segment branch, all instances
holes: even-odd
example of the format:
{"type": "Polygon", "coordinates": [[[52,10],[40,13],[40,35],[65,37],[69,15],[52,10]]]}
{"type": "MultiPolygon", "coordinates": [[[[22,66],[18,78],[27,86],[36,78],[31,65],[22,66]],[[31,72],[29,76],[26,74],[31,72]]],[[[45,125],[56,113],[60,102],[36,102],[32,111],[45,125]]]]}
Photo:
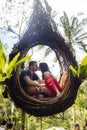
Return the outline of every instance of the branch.
{"type": "Polygon", "coordinates": [[[5,28],[0,27],[0,29],[8,31],[13,33],[19,37],[20,37],[20,35],[14,31],[14,30],[9,27],[8,28],[4,27],[5,28]]]}

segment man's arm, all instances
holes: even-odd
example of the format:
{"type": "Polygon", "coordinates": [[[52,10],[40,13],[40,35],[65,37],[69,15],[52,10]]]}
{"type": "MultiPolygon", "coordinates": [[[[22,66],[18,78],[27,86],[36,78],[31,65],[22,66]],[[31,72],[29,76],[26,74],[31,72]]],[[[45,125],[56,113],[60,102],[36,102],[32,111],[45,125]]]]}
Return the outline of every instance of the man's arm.
{"type": "Polygon", "coordinates": [[[40,84],[41,80],[39,78],[38,80],[40,81],[36,82],[32,81],[28,76],[26,76],[23,78],[28,85],[36,87],[43,87],[44,85],[45,84],[40,84]]]}
{"type": "Polygon", "coordinates": [[[37,81],[37,82],[41,84],[45,82],[39,78],[37,81]]]}

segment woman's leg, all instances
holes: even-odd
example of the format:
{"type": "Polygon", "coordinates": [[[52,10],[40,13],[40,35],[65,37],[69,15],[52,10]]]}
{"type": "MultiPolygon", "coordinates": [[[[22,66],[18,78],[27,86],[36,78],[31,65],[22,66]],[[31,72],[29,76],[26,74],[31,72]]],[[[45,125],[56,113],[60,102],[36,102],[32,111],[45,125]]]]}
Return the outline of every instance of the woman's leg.
{"type": "Polygon", "coordinates": [[[66,85],[68,80],[69,75],[67,71],[65,71],[62,76],[60,80],[60,83],[59,83],[62,88],[63,90],[66,85]]]}

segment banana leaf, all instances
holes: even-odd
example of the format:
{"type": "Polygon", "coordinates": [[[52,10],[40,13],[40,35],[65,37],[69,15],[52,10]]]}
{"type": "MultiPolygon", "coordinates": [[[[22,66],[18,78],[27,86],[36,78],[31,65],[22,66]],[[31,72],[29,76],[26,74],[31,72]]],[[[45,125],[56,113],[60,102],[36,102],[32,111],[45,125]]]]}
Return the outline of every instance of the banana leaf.
{"type": "Polygon", "coordinates": [[[10,63],[9,62],[8,68],[6,72],[7,77],[10,78],[11,74],[13,71],[17,66],[25,61],[30,59],[32,55],[27,56],[19,60],[18,59],[20,55],[20,53],[17,53],[17,54],[10,63]]]}
{"type": "Polygon", "coordinates": [[[71,70],[74,76],[78,76],[78,74],[76,70],[73,66],[70,66],[70,70],[71,70]]]}
{"type": "Polygon", "coordinates": [[[81,79],[86,79],[87,77],[87,57],[86,55],[78,66],[78,67],[77,71],[73,66],[70,66],[70,68],[74,76],[76,76],[81,79]]]}
{"type": "Polygon", "coordinates": [[[87,55],[86,55],[81,62],[81,66],[87,65],[87,55]]]}
{"type": "Polygon", "coordinates": [[[20,55],[20,52],[17,53],[17,54],[9,64],[9,61],[5,55],[3,49],[1,40],[0,42],[0,83],[1,83],[12,76],[12,73],[15,68],[16,67],[23,62],[30,59],[32,55],[27,56],[19,60],[18,59],[20,55]]]}
{"type": "Polygon", "coordinates": [[[79,64],[78,71],[78,78],[84,79],[87,78],[87,65],[82,65],[84,66],[80,65],[79,64]]]}
{"type": "Polygon", "coordinates": [[[6,57],[3,50],[2,43],[0,40],[0,69],[4,71],[5,71],[5,69],[6,57]]]}
{"type": "Polygon", "coordinates": [[[9,79],[10,75],[15,67],[15,65],[20,55],[20,53],[17,53],[17,54],[13,59],[8,65],[8,67],[6,71],[6,74],[9,79]]]}
{"type": "Polygon", "coordinates": [[[17,62],[16,61],[15,67],[27,60],[29,60],[32,56],[33,55],[28,55],[30,56],[27,56],[21,59],[17,62]]]}

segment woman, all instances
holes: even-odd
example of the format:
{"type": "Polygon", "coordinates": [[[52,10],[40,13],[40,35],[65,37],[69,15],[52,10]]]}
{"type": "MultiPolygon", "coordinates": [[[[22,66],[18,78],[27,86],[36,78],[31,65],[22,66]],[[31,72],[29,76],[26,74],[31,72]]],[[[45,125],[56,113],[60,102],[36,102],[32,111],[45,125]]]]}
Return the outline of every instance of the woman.
{"type": "MultiPolygon", "coordinates": [[[[42,62],[44,63],[40,63],[39,66],[40,69],[42,73],[42,77],[44,81],[44,84],[45,82],[47,89],[48,87],[49,95],[49,96],[54,97],[56,96],[61,97],[61,93],[62,89],[59,84],[59,83],[54,77],[51,73],[47,64],[48,63],[42,62]]],[[[43,89],[45,88],[41,88],[41,91],[45,92],[43,89]]]]}

